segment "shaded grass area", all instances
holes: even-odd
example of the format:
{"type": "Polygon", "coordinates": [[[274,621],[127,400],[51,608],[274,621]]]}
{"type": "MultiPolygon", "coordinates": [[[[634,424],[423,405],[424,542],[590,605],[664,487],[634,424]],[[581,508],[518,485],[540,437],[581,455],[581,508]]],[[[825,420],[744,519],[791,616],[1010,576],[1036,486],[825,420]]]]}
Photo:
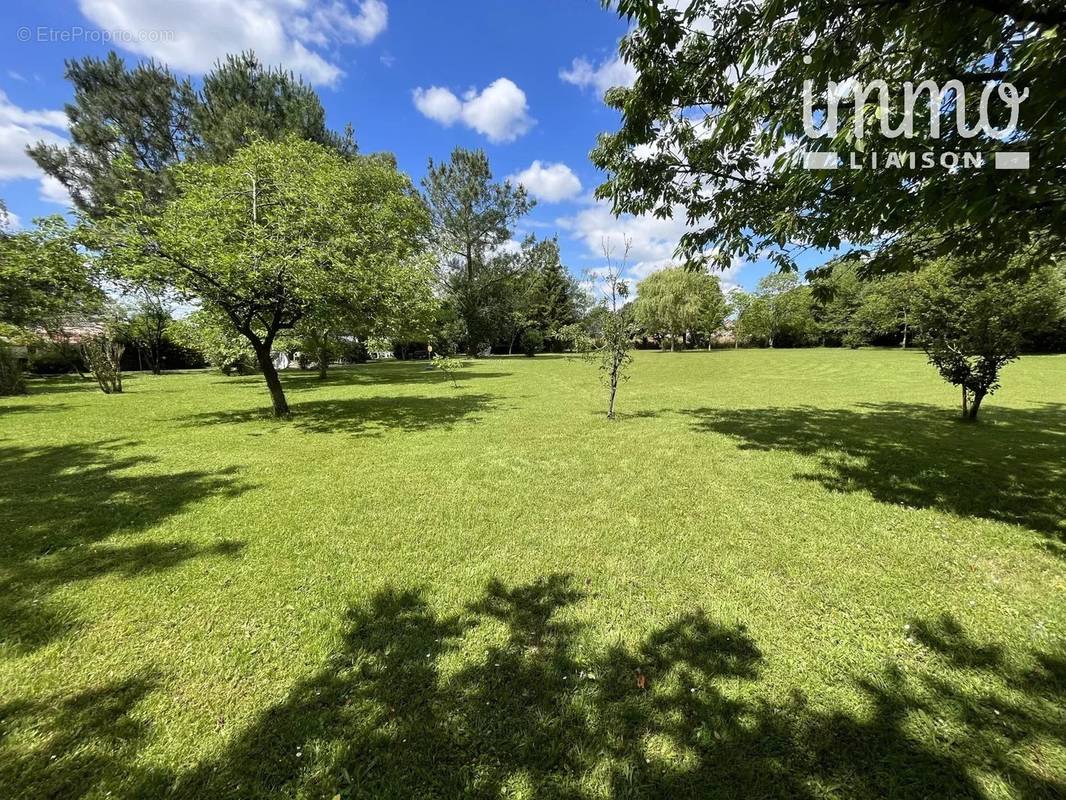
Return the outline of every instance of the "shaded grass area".
{"type": "Polygon", "coordinates": [[[639,353],[616,424],[599,418],[604,400],[593,369],[562,358],[496,359],[471,364],[456,389],[420,364],[378,364],[339,371],[322,383],[310,374],[285,374],[295,417],[284,423],[262,416],[268,401],[259,380],[202,373],[131,377],[125,395],[105,397],[71,380],[35,384],[28,398],[0,401],[0,791],[3,797],[890,797],[1059,797],[1066,791],[1066,670],[1063,527],[1066,498],[1066,358],[1025,359],[1011,367],[981,426],[954,423],[953,397],[915,354],[869,351],[639,353]]]}
{"type": "Polygon", "coordinates": [[[1019,797],[1060,797],[1066,782],[1032,756],[1065,744],[1066,660],[1061,653],[1034,652],[1035,666],[1023,671],[1011,666],[998,646],[976,642],[950,616],[913,623],[914,635],[932,659],[917,675],[890,668],[855,681],[872,708],[862,718],[816,708],[801,689],[777,706],[736,697],[732,687],[757,685],[766,659],[744,625],[721,625],[696,609],[635,644],[583,653],[575,627],[559,619],[559,612],[584,598],[570,576],[556,574],[514,588],[495,582],[458,614],[437,614],[419,591],[385,589],[345,616],[343,647],[212,759],[178,775],[136,766],[138,748],[150,731],[130,710],[154,686],[151,676],[131,678],[49,704],[12,703],[0,708],[9,729],[31,721],[49,732],[49,746],[7,759],[0,768],[5,785],[55,796],[81,796],[87,778],[121,781],[128,796],[240,798],[279,797],[500,797],[526,794],[541,797],[855,797],[955,798],[984,796],[974,771],[987,770],[1004,778],[1019,797]],[[504,629],[503,642],[446,674],[440,665],[471,629],[494,622],[504,629]],[[997,688],[974,691],[964,680],[974,675],[997,688]]]}
{"type": "Polygon", "coordinates": [[[206,555],[236,555],[242,545],[228,540],[206,547],[185,542],[137,541],[137,533],[209,494],[241,492],[241,485],[230,469],[213,474],[196,470],[159,475],[129,475],[129,470],[149,462],[150,457],[123,454],[130,444],[115,439],[90,445],[74,444],[39,447],[0,447],[0,491],[4,512],[17,505],[21,524],[7,528],[0,544],[0,595],[5,599],[0,611],[0,647],[15,652],[31,650],[71,631],[79,625],[75,615],[49,601],[49,596],[60,586],[109,574],[136,575],[171,568],[187,560],[206,555]]]}
{"type": "Polygon", "coordinates": [[[1066,403],[1043,403],[1026,409],[997,409],[994,425],[976,428],[960,421],[955,414],[934,406],[912,403],[863,403],[856,409],[821,409],[809,406],[750,409],[697,409],[687,412],[693,416],[695,430],[725,434],[739,440],[741,449],[782,450],[817,457],[819,468],[795,477],[818,482],[834,492],[865,492],[878,501],[918,508],[938,508],[960,516],[982,517],[1017,524],[1049,535],[1049,547],[1066,556],[1066,403]]]}
{"type": "Polygon", "coordinates": [[[227,424],[257,421],[269,421],[286,426],[290,425],[301,431],[330,434],[371,434],[385,430],[419,431],[434,427],[448,427],[460,421],[477,422],[479,415],[493,406],[493,396],[482,394],[468,394],[454,398],[429,397],[379,398],[357,398],[341,400],[309,401],[295,401],[289,404],[295,419],[281,422],[272,419],[270,412],[253,410],[213,412],[195,415],[189,420],[191,425],[198,426],[208,423],[222,423],[227,424]]]}

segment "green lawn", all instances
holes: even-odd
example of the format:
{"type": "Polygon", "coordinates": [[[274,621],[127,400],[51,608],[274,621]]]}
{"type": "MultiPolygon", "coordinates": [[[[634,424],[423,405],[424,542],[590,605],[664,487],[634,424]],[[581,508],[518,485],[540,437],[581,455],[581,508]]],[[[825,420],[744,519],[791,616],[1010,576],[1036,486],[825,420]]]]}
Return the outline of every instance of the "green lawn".
{"type": "Polygon", "coordinates": [[[454,386],[420,364],[374,364],[336,371],[325,383],[304,372],[284,376],[295,419],[274,422],[261,380],[206,373],[130,377],[121,397],[66,379],[33,382],[29,397],[0,400],[0,794],[1,798],[228,797],[1061,797],[1066,778],[1066,357],[1028,357],[1009,367],[977,426],[956,422],[956,394],[916,352],[806,350],[639,353],[612,424],[594,367],[558,356],[474,362],[454,386]]]}

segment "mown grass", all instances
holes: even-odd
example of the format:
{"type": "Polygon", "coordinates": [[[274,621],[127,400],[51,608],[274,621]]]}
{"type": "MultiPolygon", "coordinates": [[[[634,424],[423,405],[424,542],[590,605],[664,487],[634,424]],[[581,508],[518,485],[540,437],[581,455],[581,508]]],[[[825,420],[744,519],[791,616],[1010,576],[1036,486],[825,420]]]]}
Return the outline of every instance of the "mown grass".
{"type": "Polygon", "coordinates": [[[562,357],[484,359],[463,370],[458,388],[420,364],[377,364],[336,371],[325,383],[306,373],[284,376],[295,418],[281,423],[266,416],[267,396],[259,380],[206,373],[131,377],[122,396],[105,396],[70,379],[33,382],[29,397],[0,400],[0,797],[915,797],[1059,797],[1066,789],[1066,357],[1029,357],[1009,367],[977,426],[956,422],[955,395],[915,353],[871,351],[639,352],[613,424],[602,417],[605,399],[593,368],[562,357]]]}

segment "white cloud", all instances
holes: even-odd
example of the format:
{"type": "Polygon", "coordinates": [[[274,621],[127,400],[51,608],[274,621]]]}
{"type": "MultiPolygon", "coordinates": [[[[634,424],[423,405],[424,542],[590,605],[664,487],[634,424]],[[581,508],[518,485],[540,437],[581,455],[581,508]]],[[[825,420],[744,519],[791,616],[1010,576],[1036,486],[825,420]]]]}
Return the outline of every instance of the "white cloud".
{"type": "Polygon", "coordinates": [[[5,214],[0,214],[0,228],[12,232],[19,230],[21,227],[21,220],[19,216],[8,209],[5,214]]]}
{"type": "MultiPolygon", "coordinates": [[[[681,237],[688,229],[685,210],[681,207],[674,208],[672,214],[665,219],[649,215],[634,216],[626,214],[616,218],[606,201],[594,201],[575,215],[557,220],[557,224],[585,245],[587,258],[603,261],[603,242],[609,243],[614,260],[621,260],[626,240],[630,242],[628,260],[623,276],[631,281],[639,281],[657,270],[679,263],[674,254],[681,237]]],[[[743,265],[737,262],[724,272],[718,272],[724,291],[736,286],[736,275],[743,265]]]]}
{"type": "Polygon", "coordinates": [[[535,159],[529,167],[510,177],[513,182],[522,184],[532,194],[539,199],[551,203],[573,198],[581,192],[581,182],[571,169],[565,163],[543,163],[535,159]]]}
{"type": "Polygon", "coordinates": [[[468,127],[486,136],[494,143],[513,141],[525,133],[536,123],[529,115],[526,94],[509,78],[500,77],[479,92],[473,87],[466,92],[461,100],[449,89],[437,86],[426,89],[419,87],[413,91],[413,98],[416,108],[425,116],[447,126],[460,121],[468,127]]]}
{"type": "Polygon", "coordinates": [[[463,106],[461,101],[447,88],[433,86],[426,89],[420,87],[415,89],[413,93],[413,99],[417,110],[425,116],[446,126],[453,124],[461,115],[463,106]]]}
{"type": "Polygon", "coordinates": [[[25,151],[27,146],[42,140],[50,144],[65,144],[64,140],[58,131],[66,131],[67,120],[63,111],[41,110],[25,110],[12,103],[4,92],[0,90],[0,180],[40,177],[40,170],[25,151]]]}
{"type": "Polygon", "coordinates": [[[616,55],[605,59],[595,66],[584,58],[575,58],[569,70],[560,70],[559,76],[563,81],[584,88],[594,88],[601,97],[609,89],[617,86],[628,87],[632,86],[636,78],[636,71],[632,66],[622,60],[620,56],[616,55]]]}
{"type": "Polygon", "coordinates": [[[40,178],[39,190],[38,195],[41,200],[66,207],[72,206],[73,202],[65,186],[57,179],[49,175],[40,178]]]}
{"type": "Polygon", "coordinates": [[[490,250],[489,257],[493,257],[503,255],[514,255],[522,252],[522,244],[518,241],[512,238],[505,241],[490,250]]]}
{"type": "Polygon", "coordinates": [[[343,74],[333,55],[315,52],[342,43],[368,44],[386,30],[389,10],[383,0],[361,0],[354,8],[338,0],[251,0],[247,2],[220,0],[78,0],[82,14],[101,29],[113,33],[113,44],[131,52],[160,60],[178,70],[199,74],[209,71],[224,55],[252,49],[264,63],[292,70],[314,84],[334,85],[343,74]]]}

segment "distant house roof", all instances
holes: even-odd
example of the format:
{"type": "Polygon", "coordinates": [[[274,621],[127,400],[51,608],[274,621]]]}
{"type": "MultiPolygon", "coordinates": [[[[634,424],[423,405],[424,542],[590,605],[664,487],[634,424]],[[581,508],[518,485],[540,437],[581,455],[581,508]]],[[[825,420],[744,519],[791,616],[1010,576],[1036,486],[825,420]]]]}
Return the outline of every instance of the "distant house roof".
{"type": "Polygon", "coordinates": [[[49,331],[40,329],[36,332],[44,338],[77,344],[85,340],[100,336],[106,332],[106,326],[100,322],[89,320],[78,320],[80,321],[63,322],[57,329],[49,331]]]}

